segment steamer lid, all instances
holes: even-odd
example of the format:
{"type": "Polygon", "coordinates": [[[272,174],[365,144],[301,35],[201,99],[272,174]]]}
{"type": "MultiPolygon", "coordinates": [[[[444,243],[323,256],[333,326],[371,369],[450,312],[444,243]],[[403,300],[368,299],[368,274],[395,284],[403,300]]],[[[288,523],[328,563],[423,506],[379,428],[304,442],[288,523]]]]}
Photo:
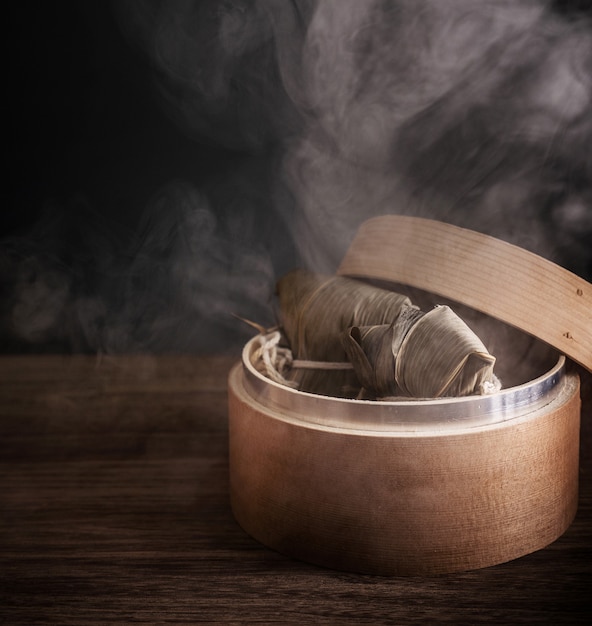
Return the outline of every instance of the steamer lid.
{"type": "Polygon", "coordinates": [[[337,272],[342,275],[383,280],[404,284],[451,299],[496,318],[544,341],[592,372],[592,284],[550,261],[517,246],[477,232],[430,219],[396,215],[388,215],[369,219],[361,225],[337,272]]]}

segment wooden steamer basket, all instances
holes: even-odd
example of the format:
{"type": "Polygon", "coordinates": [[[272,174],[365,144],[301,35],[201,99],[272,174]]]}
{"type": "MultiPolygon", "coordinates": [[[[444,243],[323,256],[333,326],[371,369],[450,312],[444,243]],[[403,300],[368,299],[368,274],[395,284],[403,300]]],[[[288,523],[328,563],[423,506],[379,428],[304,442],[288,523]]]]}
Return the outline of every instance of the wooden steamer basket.
{"type": "Polygon", "coordinates": [[[566,530],[577,513],[580,403],[578,377],[556,349],[592,370],[592,286],[578,277],[529,252],[487,236],[431,220],[399,216],[377,217],[363,224],[337,272],[342,275],[383,280],[415,287],[486,313],[508,325],[511,350],[517,337],[538,336],[534,353],[548,355],[526,368],[529,379],[489,396],[384,402],[339,399],[297,391],[270,381],[255,370],[250,359],[256,339],[246,344],[242,360],[229,374],[229,411],[230,497],[234,515],[243,529],[263,544],[295,558],[339,570],[386,575],[424,575],[476,569],[512,560],[547,546],[566,530]]]}

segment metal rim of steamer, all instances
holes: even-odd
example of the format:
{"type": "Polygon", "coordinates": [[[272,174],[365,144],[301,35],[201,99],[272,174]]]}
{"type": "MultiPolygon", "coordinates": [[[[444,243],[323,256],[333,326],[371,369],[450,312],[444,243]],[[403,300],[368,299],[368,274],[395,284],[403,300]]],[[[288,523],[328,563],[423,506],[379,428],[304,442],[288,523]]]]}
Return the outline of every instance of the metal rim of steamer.
{"type": "Polygon", "coordinates": [[[293,389],[270,380],[254,368],[251,357],[258,345],[256,336],[244,346],[242,354],[243,382],[246,391],[257,402],[281,414],[284,418],[326,428],[338,428],[347,430],[413,432],[440,428],[444,431],[495,424],[524,416],[549,404],[561,394],[565,381],[565,357],[560,355],[557,362],[550,370],[531,381],[487,395],[476,395],[459,398],[415,399],[396,401],[376,401],[349,399],[314,394],[293,389]]]}

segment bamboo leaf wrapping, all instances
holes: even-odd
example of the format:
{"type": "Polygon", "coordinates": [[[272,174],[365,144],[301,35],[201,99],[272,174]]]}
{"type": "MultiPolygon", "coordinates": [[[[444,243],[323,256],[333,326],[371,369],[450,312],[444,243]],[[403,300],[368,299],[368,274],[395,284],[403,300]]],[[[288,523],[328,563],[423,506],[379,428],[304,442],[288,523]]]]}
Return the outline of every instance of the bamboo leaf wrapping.
{"type": "Polygon", "coordinates": [[[426,313],[411,303],[408,297],[352,279],[319,275],[303,270],[295,270],[278,281],[278,291],[283,329],[296,360],[319,362],[303,368],[294,367],[287,376],[301,390],[335,396],[384,398],[391,397],[431,398],[475,394],[499,389],[499,383],[493,371],[495,360],[477,335],[447,306],[438,306],[426,313]],[[339,363],[350,361],[352,371],[336,371],[323,368],[322,362],[339,363]]]}
{"type": "MultiPolygon", "coordinates": [[[[402,308],[413,306],[408,297],[387,290],[374,287],[353,279],[318,274],[304,270],[294,270],[280,279],[277,286],[281,315],[281,322],[295,359],[325,362],[347,362],[347,356],[343,346],[341,336],[344,330],[351,326],[378,325],[388,323],[397,318],[402,308]]],[[[320,369],[293,369],[289,375],[290,380],[297,382],[301,390],[322,394],[349,397],[358,393],[360,386],[356,376],[352,371],[329,371],[320,369]]]]}

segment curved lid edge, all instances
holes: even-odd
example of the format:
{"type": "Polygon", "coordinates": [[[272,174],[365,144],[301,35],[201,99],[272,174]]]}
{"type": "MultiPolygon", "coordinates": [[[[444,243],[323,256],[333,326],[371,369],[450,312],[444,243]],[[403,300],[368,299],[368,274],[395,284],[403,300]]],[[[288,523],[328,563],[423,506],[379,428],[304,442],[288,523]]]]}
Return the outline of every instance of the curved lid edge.
{"type": "Polygon", "coordinates": [[[367,220],[361,225],[337,271],[338,275],[378,279],[405,284],[454,300],[496,318],[544,341],[592,372],[592,284],[546,259],[512,244],[478,232],[430,219],[396,215],[386,215],[367,220]]]}

